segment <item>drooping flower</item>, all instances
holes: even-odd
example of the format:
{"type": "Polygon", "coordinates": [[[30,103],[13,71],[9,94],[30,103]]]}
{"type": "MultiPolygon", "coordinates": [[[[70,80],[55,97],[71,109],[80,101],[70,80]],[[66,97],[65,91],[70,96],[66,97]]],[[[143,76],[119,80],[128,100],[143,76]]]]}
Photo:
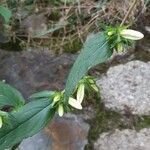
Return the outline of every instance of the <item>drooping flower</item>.
{"type": "Polygon", "coordinates": [[[61,103],[58,107],[58,113],[61,118],[64,114],[64,109],[62,104],[61,103]]]}
{"type": "Polygon", "coordinates": [[[82,103],[84,96],[84,94],[85,90],[84,92],[85,86],[84,84],[80,84],[77,91],[77,102],[78,100],[81,104],[82,103]]]}
{"type": "Polygon", "coordinates": [[[139,40],[143,38],[145,36],[140,32],[135,30],[127,29],[123,29],[120,33],[121,36],[127,39],[134,40],[139,40]]]}
{"type": "Polygon", "coordinates": [[[2,128],[3,123],[2,118],[0,115],[0,128],[2,128]]]}
{"type": "Polygon", "coordinates": [[[77,109],[80,109],[81,111],[82,107],[81,103],[77,100],[71,97],[70,96],[68,103],[73,107],[77,109]]]}

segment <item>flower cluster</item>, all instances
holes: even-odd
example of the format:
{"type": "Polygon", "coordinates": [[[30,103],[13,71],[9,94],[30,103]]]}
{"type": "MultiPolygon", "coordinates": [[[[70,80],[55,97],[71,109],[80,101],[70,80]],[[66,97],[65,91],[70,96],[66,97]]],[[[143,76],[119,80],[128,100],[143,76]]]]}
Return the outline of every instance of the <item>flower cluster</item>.
{"type": "Polygon", "coordinates": [[[85,76],[84,78],[80,80],[76,89],[77,89],[76,99],[75,99],[71,97],[69,99],[68,103],[73,107],[77,109],[82,109],[82,105],[81,105],[83,101],[85,93],[85,88],[91,88],[97,92],[99,91],[98,87],[96,85],[94,78],[90,76],[85,76]]]}
{"type": "MultiPolygon", "coordinates": [[[[68,102],[68,104],[74,108],[81,110],[82,108],[82,104],[85,94],[85,88],[91,88],[91,89],[96,91],[97,92],[99,91],[98,87],[96,85],[94,78],[90,76],[85,76],[84,78],[80,80],[75,90],[76,95],[75,99],[73,96],[69,97],[68,102]]],[[[62,117],[65,111],[65,107],[68,107],[64,105],[63,101],[64,97],[64,92],[66,91],[61,91],[63,92],[55,92],[53,95],[53,101],[52,106],[56,106],[57,107],[57,111],[60,117],[62,117]]]]}
{"type": "Polygon", "coordinates": [[[124,27],[120,26],[118,27],[108,27],[106,31],[107,34],[111,44],[110,44],[112,49],[114,49],[118,52],[123,52],[126,47],[127,49],[127,47],[132,45],[133,41],[142,39],[145,36],[140,32],[135,30],[129,29],[126,28],[128,27],[124,27]]]}

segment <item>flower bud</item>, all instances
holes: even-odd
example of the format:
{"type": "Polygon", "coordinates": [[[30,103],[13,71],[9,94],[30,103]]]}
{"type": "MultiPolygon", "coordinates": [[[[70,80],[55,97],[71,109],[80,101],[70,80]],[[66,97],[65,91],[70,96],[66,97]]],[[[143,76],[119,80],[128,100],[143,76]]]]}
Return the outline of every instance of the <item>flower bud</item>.
{"type": "Polygon", "coordinates": [[[81,103],[75,99],[71,97],[70,96],[68,103],[73,107],[77,109],[82,109],[81,103]]]}
{"type": "Polygon", "coordinates": [[[84,91],[85,87],[84,84],[80,84],[77,91],[77,102],[78,100],[81,104],[82,103],[84,96],[84,91]]]}
{"type": "Polygon", "coordinates": [[[91,84],[91,86],[97,93],[99,91],[98,87],[94,84],[91,84]]]}
{"type": "Polygon", "coordinates": [[[144,36],[141,32],[129,29],[125,29],[120,32],[121,36],[127,39],[134,40],[139,40],[143,38],[144,36]]]}
{"type": "Polygon", "coordinates": [[[61,103],[58,107],[58,113],[60,117],[62,117],[64,113],[64,109],[62,104],[61,103]]]}
{"type": "Polygon", "coordinates": [[[92,79],[88,79],[89,83],[94,84],[96,82],[92,79]]]}
{"type": "Polygon", "coordinates": [[[113,35],[113,33],[114,32],[110,31],[107,33],[109,36],[113,35]]]}
{"type": "Polygon", "coordinates": [[[117,46],[117,52],[123,52],[123,47],[121,43],[118,43],[117,46]]]}
{"type": "Polygon", "coordinates": [[[0,115],[0,128],[2,128],[3,123],[2,118],[0,115]]]}

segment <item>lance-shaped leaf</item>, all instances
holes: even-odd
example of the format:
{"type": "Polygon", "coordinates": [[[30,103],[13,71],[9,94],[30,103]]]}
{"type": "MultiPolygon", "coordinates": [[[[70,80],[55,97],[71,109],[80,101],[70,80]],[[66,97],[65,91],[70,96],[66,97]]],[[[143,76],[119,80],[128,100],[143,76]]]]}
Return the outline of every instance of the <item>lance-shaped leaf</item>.
{"type": "Polygon", "coordinates": [[[43,99],[39,100],[33,101],[27,104],[16,112],[11,113],[9,118],[10,120],[9,125],[4,124],[2,128],[0,130],[0,150],[3,150],[7,148],[11,147],[20,142],[24,139],[33,135],[37,133],[43,128],[47,125],[47,123],[51,120],[54,115],[55,111],[52,107],[51,105],[51,101],[48,99],[43,99]]]}
{"type": "Polygon", "coordinates": [[[11,16],[12,15],[10,10],[5,7],[0,5],[0,14],[4,19],[6,23],[8,23],[11,16]]]}
{"type": "Polygon", "coordinates": [[[0,82],[0,108],[2,108],[2,107],[7,105],[12,106],[16,108],[20,107],[20,106],[24,105],[25,101],[23,97],[19,91],[9,85],[4,83],[5,82],[0,82]]]}
{"type": "Polygon", "coordinates": [[[65,97],[67,101],[68,99],[72,93],[79,81],[87,72],[90,68],[98,64],[105,62],[112,54],[112,50],[110,49],[109,42],[106,37],[105,33],[101,32],[103,33],[99,33],[95,34],[85,42],[83,49],[82,49],[80,54],[76,60],[72,68],[67,81],[65,91],[65,97]]]}

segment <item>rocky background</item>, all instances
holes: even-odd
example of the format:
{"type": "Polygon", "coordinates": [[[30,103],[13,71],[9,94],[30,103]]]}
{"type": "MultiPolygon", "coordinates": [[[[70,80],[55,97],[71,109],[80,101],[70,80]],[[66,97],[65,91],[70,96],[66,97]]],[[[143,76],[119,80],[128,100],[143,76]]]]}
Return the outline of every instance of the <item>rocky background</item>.
{"type": "MultiPolygon", "coordinates": [[[[114,54],[112,58],[105,63],[96,67],[89,72],[89,73],[98,77],[97,84],[100,88],[100,98],[96,94],[92,97],[85,99],[84,106],[84,110],[81,112],[67,113],[64,117],[60,118],[56,115],[52,122],[41,132],[23,141],[18,148],[21,150],[149,150],[150,148],[150,23],[148,20],[150,16],[145,15],[139,19],[136,28],[143,32],[145,34],[145,38],[136,44],[135,48],[129,49],[126,53],[120,54],[114,54]]],[[[60,55],[56,55],[47,49],[32,49],[24,51],[8,51],[4,49],[0,49],[0,79],[3,80],[12,85],[22,92],[26,99],[31,94],[38,91],[46,89],[61,90],[64,88],[67,76],[72,65],[78,54],[72,54],[64,53],[60,55]]]]}
{"type": "MultiPolygon", "coordinates": [[[[42,131],[36,135],[23,141],[20,146],[20,150],[78,150],[88,149],[91,150],[128,150],[149,150],[150,144],[150,128],[149,130],[150,122],[150,102],[149,104],[150,96],[150,47],[148,47],[148,43],[144,44],[147,37],[133,50],[129,50],[129,52],[125,54],[113,56],[105,65],[97,66],[94,70],[90,71],[100,77],[97,82],[97,84],[100,88],[100,94],[101,98],[98,103],[94,102],[90,107],[85,107],[83,114],[67,114],[61,118],[57,117],[42,131]]],[[[69,70],[76,57],[74,54],[65,54],[58,56],[53,55],[48,51],[46,50],[14,52],[9,52],[1,50],[0,53],[0,78],[6,80],[6,82],[14,86],[22,92],[25,97],[27,97],[36,91],[39,91],[45,89],[54,89],[59,90],[63,89],[69,70]]]]}

